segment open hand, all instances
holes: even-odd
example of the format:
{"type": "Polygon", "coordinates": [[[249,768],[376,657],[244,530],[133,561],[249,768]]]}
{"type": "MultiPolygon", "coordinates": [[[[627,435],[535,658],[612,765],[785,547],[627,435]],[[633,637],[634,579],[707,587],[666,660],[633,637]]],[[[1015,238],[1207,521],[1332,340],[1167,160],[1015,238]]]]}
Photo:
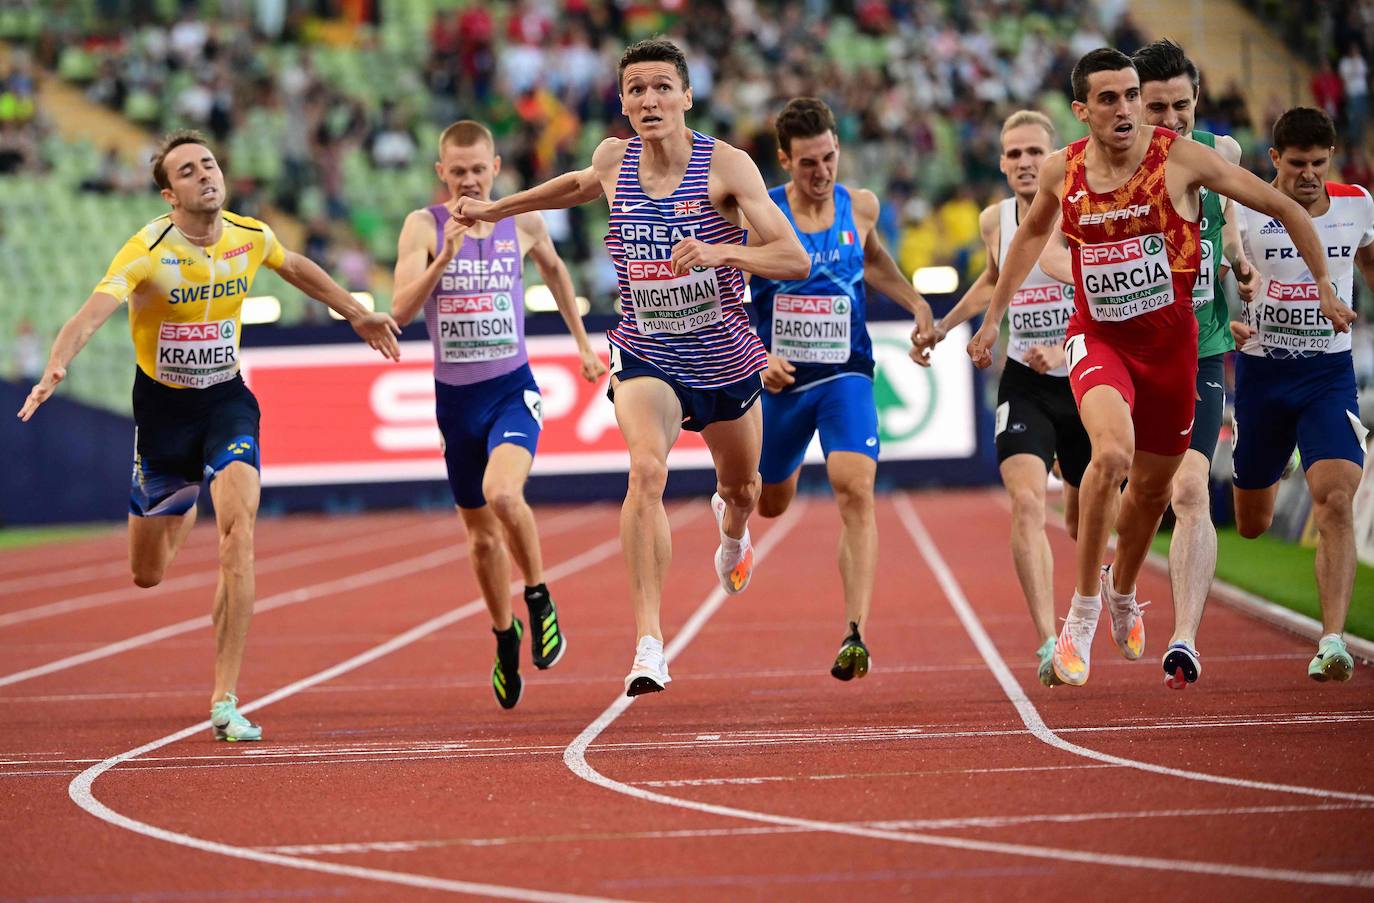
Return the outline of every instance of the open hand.
{"type": "Polygon", "coordinates": [[[371,347],[381,352],[384,357],[396,361],[400,361],[400,351],[397,339],[401,332],[400,328],[390,314],[379,312],[370,312],[355,319],[351,324],[359,336],[371,347]]]}
{"type": "Polygon", "coordinates": [[[38,383],[31,390],[18,414],[19,419],[24,422],[28,421],[39,406],[50,397],[58,384],[65,378],[66,372],[65,368],[49,366],[38,383]]]}

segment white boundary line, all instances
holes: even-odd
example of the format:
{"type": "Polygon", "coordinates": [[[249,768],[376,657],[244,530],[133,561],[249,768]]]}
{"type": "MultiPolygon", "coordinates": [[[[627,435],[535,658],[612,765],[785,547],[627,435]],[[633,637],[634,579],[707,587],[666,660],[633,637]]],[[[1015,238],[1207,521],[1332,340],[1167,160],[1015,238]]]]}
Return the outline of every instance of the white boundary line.
{"type": "MultiPolygon", "coordinates": [[[[551,903],[607,899],[456,880],[314,860],[221,843],[175,832],[133,819],[109,808],[93,795],[94,780],[121,763],[209,729],[208,720],[94,764],[72,780],[68,788],[69,797],[83,810],[106,822],[144,836],[224,856],[325,873],[448,892],[551,903]]],[[[383,643],[327,669],[283,687],[240,708],[241,713],[251,712],[295,695],[308,688],[354,670],[486,609],[480,596],[458,608],[435,617],[383,643]]],[[[596,565],[621,550],[618,536],[547,569],[547,580],[560,579],[596,565]]],[[[681,508],[671,520],[679,524],[694,517],[698,506],[681,508]]],[[[510,587],[512,595],[522,589],[520,583],[513,581],[510,587]]]]}
{"type": "MultiPolygon", "coordinates": [[[[110,577],[126,577],[128,573],[126,549],[120,548],[118,561],[110,561],[108,553],[102,559],[86,564],[10,578],[0,578],[0,596],[27,590],[45,588],[67,584],[92,581],[110,577]]],[[[274,537],[274,541],[290,547],[293,551],[308,548],[318,544],[314,537],[319,531],[318,525],[312,532],[306,525],[284,524],[285,536],[274,537]]],[[[177,556],[178,562],[200,564],[217,562],[218,543],[207,535],[205,543],[199,543],[193,548],[184,548],[177,556]]],[[[369,530],[357,529],[350,531],[338,541],[355,539],[369,534],[369,530]]],[[[200,532],[207,534],[213,532],[213,526],[205,526],[200,532]]],[[[121,525],[119,529],[122,538],[126,538],[127,530],[121,525]]],[[[413,523],[424,523],[423,517],[415,517],[413,523]]]]}
{"type": "MultiPolygon", "coordinates": [[[[292,550],[263,558],[255,562],[255,575],[262,575],[318,562],[430,539],[445,533],[453,533],[456,540],[462,537],[462,531],[454,529],[454,522],[445,523],[436,519],[434,523],[416,522],[410,531],[393,533],[389,535],[366,534],[352,536],[347,539],[319,540],[299,546],[292,550]],[[420,536],[415,536],[414,527],[419,527],[420,536]]],[[[164,581],[149,589],[125,585],[113,589],[99,591],[0,614],[0,628],[36,620],[107,605],[142,600],[194,588],[216,585],[219,576],[218,561],[210,559],[211,567],[164,581]]]]}
{"type": "MultiPolygon", "coordinates": [[[[363,572],[278,593],[256,600],[254,607],[255,615],[308,600],[383,582],[440,566],[466,557],[469,551],[465,541],[429,553],[363,572]]],[[[0,687],[8,686],[112,656],[212,625],[211,615],[205,615],[178,622],[84,652],[0,677],[0,687]]],[[[585,506],[549,519],[541,535],[553,535],[577,524],[590,506],[585,506]]]]}
{"type": "MultiPolygon", "coordinates": [[[[1374,873],[1315,872],[1104,853],[996,842],[905,831],[885,830],[793,817],[707,803],[650,791],[603,776],[585,760],[590,745],[634,702],[633,698],[619,696],[564,750],[564,764],[579,777],[605,789],[649,802],[726,817],[852,836],[973,851],[1103,865],[1301,883],[1340,886],[1374,887],[1374,873]]],[[[665,651],[671,657],[685,648],[724,601],[724,593],[717,589],[705,600],[665,651]]],[[[795,524],[800,505],[779,521],[758,546],[757,555],[760,561],[795,524]]],[[[993,656],[988,664],[1001,679],[992,661],[1001,663],[1001,670],[1017,692],[1021,692],[975,618],[970,633],[976,640],[980,635],[993,656]]],[[[1342,795],[1362,801],[1374,798],[1356,794],[1342,795]]],[[[1059,741],[1072,751],[1082,748],[1059,741]]],[[[1029,713],[1040,721],[1032,706],[1029,713]]],[[[1118,764],[1138,764],[1123,759],[1118,764]]],[[[905,495],[898,500],[907,504],[905,495]]]]}
{"type": "Polygon", "coordinates": [[[1048,727],[987,634],[938,549],[906,495],[899,495],[894,501],[898,515],[916,547],[931,569],[960,621],[1007,697],[1011,701],[1024,724],[1037,739],[1059,750],[1110,764],[1183,779],[1258,790],[1373,803],[1374,795],[1229,777],[1175,768],[1112,755],[1075,744],[1065,740],[1048,727]]]}

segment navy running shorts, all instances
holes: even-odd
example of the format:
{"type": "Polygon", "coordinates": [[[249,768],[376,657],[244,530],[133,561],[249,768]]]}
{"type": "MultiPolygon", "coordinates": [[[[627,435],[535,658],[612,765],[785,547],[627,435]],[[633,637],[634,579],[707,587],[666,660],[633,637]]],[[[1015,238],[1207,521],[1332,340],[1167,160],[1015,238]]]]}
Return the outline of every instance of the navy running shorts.
{"type": "Polygon", "coordinates": [[[1265,489],[1279,480],[1296,444],[1305,470],[1319,460],[1344,459],[1363,467],[1367,432],[1359,419],[1355,376],[1349,351],[1302,358],[1274,359],[1238,353],[1236,364],[1235,436],[1233,483],[1240,489],[1265,489]]]}
{"type": "MultiPolygon", "coordinates": [[[[668,384],[678,399],[683,414],[682,429],[698,433],[712,423],[736,420],[748,411],[762,392],[761,373],[755,373],[736,382],[714,389],[700,389],[687,386],[655,365],[613,345],[611,349],[611,375],[619,382],[641,377],[650,377],[668,384]]],[[[607,397],[614,403],[615,380],[607,388],[607,397]]]]}
{"type": "Polygon", "coordinates": [[[201,389],[167,387],[151,378],[140,369],[136,371],[132,394],[135,429],[135,450],[131,484],[129,513],[138,517],[180,515],[190,510],[198,499],[201,483],[237,460],[260,470],[259,433],[260,410],[255,397],[238,375],[229,381],[201,389]]]}

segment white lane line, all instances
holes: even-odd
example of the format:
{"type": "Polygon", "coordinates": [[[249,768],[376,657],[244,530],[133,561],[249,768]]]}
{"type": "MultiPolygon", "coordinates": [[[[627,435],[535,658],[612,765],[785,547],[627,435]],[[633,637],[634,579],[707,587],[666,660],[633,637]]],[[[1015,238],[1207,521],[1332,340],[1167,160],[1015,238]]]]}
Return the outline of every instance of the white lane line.
{"type": "MultiPolygon", "coordinates": [[[[465,542],[386,566],[272,595],[255,601],[254,615],[313,599],[405,577],[417,572],[432,569],[464,558],[469,552],[465,542]]],[[[203,628],[212,626],[211,615],[206,615],[179,622],[90,650],[0,677],[0,688],[75,667],[145,646],[203,628]]],[[[548,536],[570,529],[581,521],[583,513],[580,509],[551,519],[541,535],[548,536]]]]}
{"type": "MultiPolygon", "coordinates": [[[[326,843],[259,847],[270,852],[305,855],[351,854],[375,852],[409,852],[448,847],[486,847],[604,841],[621,842],[626,840],[740,837],[777,834],[814,833],[799,827],[772,826],[565,834],[494,837],[469,837],[392,841],[326,843]]],[[[1055,814],[1006,817],[1002,816],[895,821],[845,822],[853,826],[879,828],[936,828],[953,829],[1002,828],[1042,822],[1070,823],[1141,818],[1190,818],[1272,814],[1277,815],[1357,810],[1364,810],[1371,807],[1355,804],[1316,804],[1296,806],[1270,806],[1055,814]]]]}
{"type": "MultiPolygon", "coordinates": [[[[461,540],[462,532],[453,521],[422,525],[421,530],[367,535],[341,544],[336,537],[309,545],[294,551],[263,558],[255,563],[255,574],[259,576],[332,559],[347,557],[402,545],[408,545],[450,533],[455,540],[461,540]]],[[[169,579],[152,588],[139,588],[131,584],[0,614],[0,628],[36,620],[113,604],[144,600],[167,594],[216,584],[218,580],[218,564],[213,568],[169,579]]]]}
{"type": "Polygon", "coordinates": [[[1170,767],[1108,754],[1069,742],[1049,728],[1014,676],[980,622],[951,571],[908,498],[901,494],[894,502],[898,515],[917,548],[935,575],[947,599],[1005,694],[1030,732],[1045,744],[1065,752],[1107,763],[1171,777],[1248,789],[1374,803],[1374,795],[1291,784],[1250,780],[1170,767]]]}
{"type": "MultiPolygon", "coordinates": [[[[586,753],[591,744],[636,701],[621,694],[568,745],[563,756],[565,764],[574,774],[593,784],[630,797],[675,808],[793,828],[969,851],[1152,870],[1336,886],[1374,887],[1374,873],[1317,872],[1117,854],[999,842],[912,832],[887,830],[801,818],[708,803],[652,791],[604,776],[587,762],[586,753]]],[[[717,589],[706,599],[665,651],[671,657],[685,648],[724,601],[724,593],[717,589]]],[[[792,508],[758,545],[758,559],[762,559],[796,522],[797,507],[792,508]]]]}
{"type": "MultiPolygon", "coordinates": [[[[119,561],[107,560],[81,566],[64,568],[26,576],[0,580],[0,597],[10,593],[90,581],[110,577],[129,578],[129,569],[124,548],[118,550],[119,561]]],[[[324,527],[319,524],[288,524],[285,530],[272,530],[271,543],[304,548],[318,544],[315,538],[324,527]],[[308,542],[298,542],[302,536],[310,538],[308,542]]],[[[206,536],[203,543],[197,539],[196,545],[183,548],[177,557],[178,565],[217,561],[218,542],[206,536]]],[[[377,528],[369,526],[341,531],[344,535],[333,535],[335,542],[377,532],[377,528]]],[[[213,525],[194,532],[213,533],[213,525]]],[[[426,518],[414,518],[414,524],[423,523],[426,518]]],[[[264,525],[260,520],[259,529],[264,525]]]]}
{"type": "MultiPolygon", "coordinates": [[[[145,823],[112,810],[93,795],[93,782],[106,772],[124,762],[210,729],[208,720],[106,759],[85,770],[68,785],[69,796],[80,808],[106,822],[144,836],[232,858],[427,889],[511,899],[556,903],[601,899],[522,888],[445,879],[421,875],[311,860],[198,838],[145,823]]],[[[329,668],[285,686],[240,708],[246,714],[290,697],[310,687],[348,673],[486,609],[480,596],[459,608],[433,618],[381,644],[329,668]]],[[[557,580],[595,566],[620,551],[618,536],[546,570],[547,581],[557,580]]],[[[695,507],[690,512],[680,508],[673,522],[682,522],[695,516],[695,507]]],[[[512,596],[524,588],[514,580],[510,586],[512,596]]]]}

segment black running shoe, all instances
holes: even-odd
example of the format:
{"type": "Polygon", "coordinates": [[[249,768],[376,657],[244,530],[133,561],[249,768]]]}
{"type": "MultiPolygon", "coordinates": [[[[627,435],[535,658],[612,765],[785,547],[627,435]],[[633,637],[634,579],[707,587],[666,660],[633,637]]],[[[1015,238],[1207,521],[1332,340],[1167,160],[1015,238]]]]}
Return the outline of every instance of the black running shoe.
{"type": "Polygon", "coordinates": [[[551,668],[560,660],[567,648],[566,639],[559,625],[557,609],[546,588],[542,586],[527,589],[525,594],[532,634],[532,661],[539,670],[551,668]]]}
{"type": "Polygon", "coordinates": [[[837,679],[844,681],[863,677],[867,674],[871,664],[869,651],[860,636],[857,623],[849,622],[850,632],[843,642],[832,666],[830,673],[837,679]]]}
{"type": "Polygon", "coordinates": [[[511,627],[504,631],[492,630],[496,637],[497,651],[492,673],[492,689],[499,703],[504,709],[511,709],[516,706],[522,696],[523,682],[519,672],[519,653],[521,641],[524,632],[522,623],[517,618],[513,618],[511,627]]]}

